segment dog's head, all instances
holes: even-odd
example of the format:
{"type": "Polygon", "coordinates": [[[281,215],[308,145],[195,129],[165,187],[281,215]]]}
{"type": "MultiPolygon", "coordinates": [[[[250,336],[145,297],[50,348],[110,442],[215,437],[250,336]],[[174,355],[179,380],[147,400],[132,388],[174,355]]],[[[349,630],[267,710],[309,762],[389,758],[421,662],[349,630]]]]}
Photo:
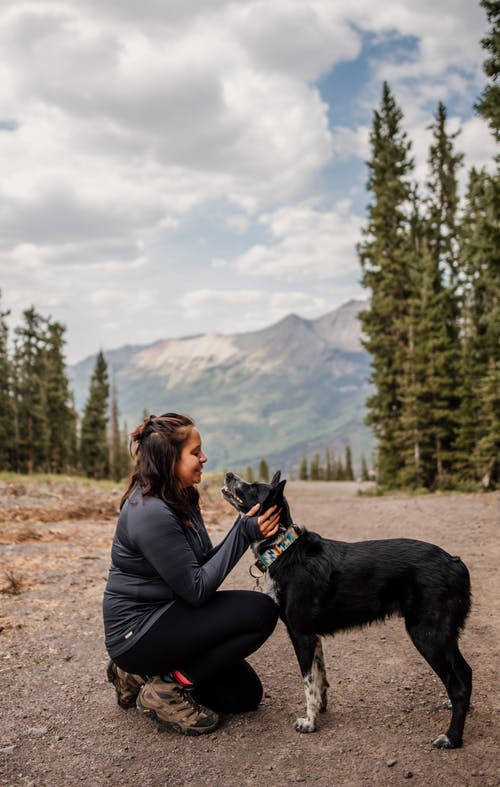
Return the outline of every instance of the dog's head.
{"type": "Polygon", "coordinates": [[[280,480],[281,474],[279,470],[273,477],[271,483],[259,482],[248,483],[232,472],[228,472],[225,477],[225,485],[221,491],[225,499],[240,513],[247,513],[255,504],[260,503],[259,516],[272,506],[275,505],[282,509],[281,519],[284,526],[288,526],[289,510],[283,492],[287,480],[280,480]]]}

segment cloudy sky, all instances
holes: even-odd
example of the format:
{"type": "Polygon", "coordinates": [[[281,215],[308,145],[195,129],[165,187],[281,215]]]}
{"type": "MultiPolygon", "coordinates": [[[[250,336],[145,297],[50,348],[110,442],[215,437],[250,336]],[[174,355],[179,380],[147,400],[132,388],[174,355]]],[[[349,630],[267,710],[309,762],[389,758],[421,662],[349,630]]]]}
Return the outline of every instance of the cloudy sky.
{"type": "Polygon", "coordinates": [[[424,178],[429,136],[427,128],[440,100],[446,104],[452,128],[463,128],[457,147],[466,154],[467,167],[489,163],[494,153],[492,136],[472,108],[484,84],[482,37],[488,28],[485,13],[474,0],[267,0],[2,0],[0,8],[0,281],[3,308],[11,309],[10,326],[19,324],[21,311],[31,306],[67,325],[67,358],[70,364],[98,350],[196,333],[244,331],[264,327],[292,311],[310,318],[362,294],[355,248],[365,216],[368,136],[383,81],[387,79],[402,109],[420,177],[424,178]]]}

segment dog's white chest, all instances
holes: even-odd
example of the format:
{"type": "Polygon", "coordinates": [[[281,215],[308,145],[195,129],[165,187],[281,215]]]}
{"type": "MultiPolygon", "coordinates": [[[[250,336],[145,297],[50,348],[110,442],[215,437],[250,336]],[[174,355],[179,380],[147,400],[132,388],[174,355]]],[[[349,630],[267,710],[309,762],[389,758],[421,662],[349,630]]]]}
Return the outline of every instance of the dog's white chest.
{"type": "Polygon", "coordinates": [[[276,588],[275,583],[270,576],[268,570],[265,575],[263,588],[265,593],[271,597],[277,604],[278,602],[276,588]]]}

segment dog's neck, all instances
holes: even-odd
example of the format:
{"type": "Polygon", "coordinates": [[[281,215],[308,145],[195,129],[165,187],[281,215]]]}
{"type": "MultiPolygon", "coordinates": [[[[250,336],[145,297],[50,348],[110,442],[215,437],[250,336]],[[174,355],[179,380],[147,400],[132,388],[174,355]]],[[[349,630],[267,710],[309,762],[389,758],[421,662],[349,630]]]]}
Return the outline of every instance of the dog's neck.
{"type": "Polygon", "coordinates": [[[265,550],[259,547],[256,551],[254,547],[254,554],[257,559],[254,565],[263,573],[300,537],[302,531],[296,525],[292,525],[285,530],[280,530],[271,544],[267,544],[265,550]]]}
{"type": "Polygon", "coordinates": [[[289,504],[284,496],[281,508],[280,521],[280,527],[283,527],[285,530],[290,527],[293,523],[292,519],[289,504]]]}
{"type": "Polygon", "coordinates": [[[280,542],[288,529],[294,525],[291,515],[289,504],[284,496],[283,498],[281,506],[280,520],[278,530],[275,534],[265,539],[252,543],[252,549],[256,557],[257,557],[274,545],[280,542]]]}

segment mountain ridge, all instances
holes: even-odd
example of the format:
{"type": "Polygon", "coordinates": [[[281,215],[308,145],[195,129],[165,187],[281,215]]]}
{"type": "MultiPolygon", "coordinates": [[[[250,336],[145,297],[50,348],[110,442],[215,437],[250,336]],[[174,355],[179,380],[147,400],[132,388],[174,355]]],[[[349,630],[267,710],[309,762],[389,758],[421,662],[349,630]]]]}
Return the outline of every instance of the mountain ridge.
{"type": "MultiPolygon", "coordinates": [[[[306,445],[322,452],[328,447],[340,454],[348,442],[359,465],[361,452],[368,456],[372,445],[371,435],[363,424],[365,400],[368,394],[369,357],[361,344],[361,329],[358,317],[364,301],[352,300],[316,319],[306,319],[292,313],[271,325],[255,331],[230,334],[199,334],[173,339],[159,339],[147,345],[127,345],[104,353],[117,393],[121,418],[132,428],[140,421],[145,410],[157,413],[176,410],[192,414],[201,428],[210,469],[256,465],[262,456],[289,472],[296,472],[306,445]]],[[[83,411],[96,356],[92,355],[68,368],[78,411],[83,411]]]]}

